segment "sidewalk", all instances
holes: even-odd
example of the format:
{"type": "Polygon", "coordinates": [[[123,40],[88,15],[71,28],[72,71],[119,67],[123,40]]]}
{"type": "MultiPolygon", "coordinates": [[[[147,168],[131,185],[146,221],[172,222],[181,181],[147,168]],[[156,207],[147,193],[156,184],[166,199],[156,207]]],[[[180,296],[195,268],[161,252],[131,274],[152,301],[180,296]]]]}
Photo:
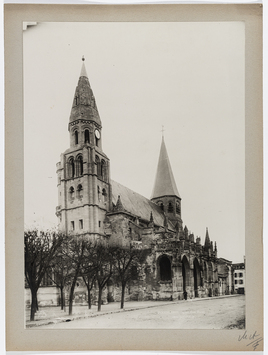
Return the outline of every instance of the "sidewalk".
{"type": "Polygon", "coordinates": [[[72,321],[78,319],[100,316],[102,315],[116,313],[128,311],[133,311],[137,309],[156,307],[185,302],[192,302],[206,300],[210,300],[222,298],[233,297],[240,296],[236,294],[234,295],[227,295],[215,297],[201,298],[188,299],[187,301],[180,300],[176,301],[133,301],[125,302],[124,309],[120,309],[120,302],[115,302],[102,305],[100,313],[97,310],[97,306],[93,304],[90,310],[87,306],[73,305],[73,313],[70,317],[68,314],[68,307],[66,307],[66,310],[61,310],[59,306],[47,307],[39,307],[39,311],[36,312],[34,321],[29,321],[30,315],[30,310],[31,309],[27,308],[25,313],[26,319],[26,328],[38,327],[38,326],[72,321]]]}

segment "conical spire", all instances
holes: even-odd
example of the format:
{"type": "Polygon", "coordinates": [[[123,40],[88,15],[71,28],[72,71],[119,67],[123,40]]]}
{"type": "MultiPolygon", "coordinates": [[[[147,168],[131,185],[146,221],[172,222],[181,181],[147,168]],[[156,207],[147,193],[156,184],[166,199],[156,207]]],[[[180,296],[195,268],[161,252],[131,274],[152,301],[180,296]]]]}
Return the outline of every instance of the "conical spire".
{"type": "Polygon", "coordinates": [[[120,196],[119,194],[118,197],[116,205],[114,209],[114,211],[119,212],[119,211],[123,211],[125,210],[122,203],[120,196]]]}
{"type": "Polygon", "coordinates": [[[205,246],[210,247],[210,243],[211,245],[210,240],[209,233],[208,232],[208,228],[206,228],[206,233],[205,242],[205,246]]]}
{"type": "Polygon", "coordinates": [[[89,82],[86,70],[84,60],[84,56],[82,59],[83,61],[80,75],[76,89],[70,116],[70,123],[79,119],[94,121],[101,126],[101,122],[98,111],[94,96],[89,82]]]}
{"type": "Polygon", "coordinates": [[[180,198],[179,192],[178,192],[177,188],[173,174],[168,156],[164,140],[164,137],[162,137],[162,141],[159,158],[158,163],[156,176],[153,190],[151,198],[152,199],[164,196],[176,196],[180,198]]]}

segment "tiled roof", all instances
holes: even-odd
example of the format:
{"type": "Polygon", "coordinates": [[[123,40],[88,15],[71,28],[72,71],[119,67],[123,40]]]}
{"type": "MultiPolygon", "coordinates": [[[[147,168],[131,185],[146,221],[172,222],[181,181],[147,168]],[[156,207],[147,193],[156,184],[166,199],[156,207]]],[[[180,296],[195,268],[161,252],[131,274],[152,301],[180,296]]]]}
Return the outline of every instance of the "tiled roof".
{"type": "MultiPolygon", "coordinates": [[[[112,189],[112,201],[115,206],[119,195],[123,207],[126,211],[149,222],[150,220],[150,215],[152,211],[154,223],[158,226],[164,226],[164,221],[165,217],[163,212],[160,207],[145,197],[116,182],[111,179],[112,189]]],[[[168,225],[168,229],[175,231],[174,227],[169,221],[168,225]]]]}

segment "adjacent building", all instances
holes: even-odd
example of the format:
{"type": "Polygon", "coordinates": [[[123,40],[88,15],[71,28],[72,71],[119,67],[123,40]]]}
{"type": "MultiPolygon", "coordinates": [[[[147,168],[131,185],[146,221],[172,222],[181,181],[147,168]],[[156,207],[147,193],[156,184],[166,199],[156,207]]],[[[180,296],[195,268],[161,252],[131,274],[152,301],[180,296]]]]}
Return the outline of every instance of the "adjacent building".
{"type": "Polygon", "coordinates": [[[246,275],[245,265],[245,261],[244,259],[244,263],[236,263],[232,265],[234,278],[234,288],[235,292],[241,294],[245,294],[246,275]]]}

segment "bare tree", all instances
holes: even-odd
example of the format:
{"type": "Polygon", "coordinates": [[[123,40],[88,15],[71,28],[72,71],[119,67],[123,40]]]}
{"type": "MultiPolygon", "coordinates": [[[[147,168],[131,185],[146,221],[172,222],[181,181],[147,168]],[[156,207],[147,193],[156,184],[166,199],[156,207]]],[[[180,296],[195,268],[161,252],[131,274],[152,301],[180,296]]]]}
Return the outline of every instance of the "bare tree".
{"type": "Polygon", "coordinates": [[[98,286],[98,311],[102,310],[101,309],[102,299],[102,295],[103,289],[111,277],[113,272],[113,258],[111,253],[111,249],[109,247],[99,243],[95,245],[94,249],[94,253],[92,255],[92,262],[95,268],[96,275],[95,273],[95,275],[98,286]]]}
{"type": "Polygon", "coordinates": [[[26,280],[28,284],[31,291],[31,307],[30,320],[33,321],[38,306],[37,303],[37,292],[40,286],[42,280],[45,274],[51,265],[51,261],[62,243],[63,239],[63,235],[55,232],[49,231],[39,231],[37,229],[24,232],[24,240],[25,274],[26,280]]]}
{"type": "Polygon", "coordinates": [[[72,315],[72,310],[74,291],[76,284],[78,278],[80,274],[86,248],[88,241],[82,238],[77,237],[73,237],[70,241],[69,243],[68,250],[66,250],[66,256],[70,257],[70,262],[72,266],[71,280],[70,283],[71,284],[69,296],[69,315],[72,315]]]}
{"type": "Polygon", "coordinates": [[[85,247],[86,248],[81,266],[81,271],[80,273],[87,288],[88,296],[88,308],[91,309],[91,290],[92,290],[94,286],[96,281],[97,267],[94,262],[94,257],[95,249],[97,246],[91,242],[88,242],[85,247]]]}
{"type": "Polygon", "coordinates": [[[134,273],[138,268],[145,260],[148,250],[140,249],[135,248],[134,246],[130,245],[131,246],[119,247],[113,247],[111,251],[112,256],[114,261],[114,269],[116,276],[119,280],[121,284],[121,303],[120,307],[122,310],[124,306],[125,290],[127,283],[135,277],[134,273]]]}
{"type": "Polygon", "coordinates": [[[71,259],[68,254],[68,247],[70,240],[66,238],[63,242],[61,246],[58,250],[53,259],[51,265],[51,272],[47,275],[52,281],[60,290],[60,302],[61,310],[65,309],[65,289],[66,285],[70,282],[73,275],[73,264],[71,259]]]}

